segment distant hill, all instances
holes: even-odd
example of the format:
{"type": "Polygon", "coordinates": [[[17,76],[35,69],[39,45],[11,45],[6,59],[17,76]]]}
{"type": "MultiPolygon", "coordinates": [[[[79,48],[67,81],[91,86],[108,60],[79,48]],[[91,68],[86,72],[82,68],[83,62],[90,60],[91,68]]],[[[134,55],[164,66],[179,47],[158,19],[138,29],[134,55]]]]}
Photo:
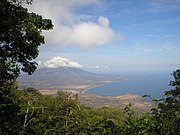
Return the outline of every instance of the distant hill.
{"type": "Polygon", "coordinates": [[[121,77],[106,75],[102,75],[89,72],[79,68],[65,67],[60,67],[56,68],[41,68],[36,71],[33,75],[22,75],[18,78],[19,86],[20,88],[29,87],[34,87],[40,89],[64,89],[69,88],[66,86],[72,86],[87,85],[85,86],[92,85],[96,85],[105,83],[113,81],[122,79],[121,77]]]}

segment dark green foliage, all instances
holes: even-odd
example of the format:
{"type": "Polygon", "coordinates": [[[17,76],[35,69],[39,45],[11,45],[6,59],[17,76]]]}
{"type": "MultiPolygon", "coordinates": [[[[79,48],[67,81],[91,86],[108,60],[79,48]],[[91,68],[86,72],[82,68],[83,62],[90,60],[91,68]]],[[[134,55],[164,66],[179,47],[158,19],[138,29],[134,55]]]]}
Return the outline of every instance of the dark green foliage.
{"type": "MultiPolygon", "coordinates": [[[[26,73],[31,74],[35,71],[37,63],[33,61],[38,55],[38,47],[44,43],[44,38],[41,34],[43,30],[50,30],[53,26],[50,19],[43,19],[41,16],[34,13],[29,13],[26,8],[22,7],[21,4],[24,0],[1,0],[0,3],[0,134],[10,134],[8,135],[20,134],[20,131],[24,131],[24,122],[22,118],[23,117],[22,112],[22,107],[20,102],[22,102],[18,91],[15,82],[21,71],[28,72],[26,73]]],[[[30,3],[33,1],[31,0],[27,0],[24,2],[30,3]]],[[[29,102],[30,99],[25,99],[29,102]]]]}
{"type": "Polygon", "coordinates": [[[44,44],[44,38],[41,34],[42,30],[48,30],[52,28],[53,26],[50,19],[43,19],[41,16],[34,13],[29,13],[26,8],[22,7],[20,4],[16,4],[7,0],[1,0],[0,3],[0,57],[0,68],[5,70],[0,70],[1,79],[5,79],[7,80],[12,79],[16,79],[18,76],[21,70],[28,73],[28,74],[32,74],[35,71],[37,63],[32,59],[34,59],[38,56],[39,50],[38,52],[38,48],[43,42],[44,44]]]}
{"type": "Polygon", "coordinates": [[[113,122],[116,120],[112,117],[124,117],[122,112],[118,114],[119,110],[117,110],[117,116],[112,115],[107,118],[106,114],[101,113],[105,110],[110,112],[111,110],[115,112],[112,108],[100,109],[102,108],[95,109],[89,108],[79,104],[79,102],[76,97],[64,92],[59,92],[57,96],[53,97],[54,96],[43,96],[35,90],[31,88],[29,88],[22,91],[20,95],[21,101],[20,105],[21,107],[21,112],[20,114],[22,122],[22,129],[18,132],[21,134],[34,134],[39,135],[46,134],[44,135],[55,134],[62,134],[62,135],[66,134],[70,135],[70,134],[74,135],[85,134],[91,135],[92,134],[97,134],[101,135],[102,134],[106,135],[107,134],[120,133],[119,126],[113,122]]]}
{"type": "Polygon", "coordinates": [[[3,87],[0,87],[0,133],[1,135],[6,134],[17,134],[18,130],[20,130],[21,127],[19,126],[20,124],[20,117],[19,119],[18,114],[20,111],[19,103],[18,101],[18,97],[16,93],[17,92],[14,84],[6,83],[2,84],[4,85],[0,85],[3,87]]]}
{"type": "Polygon", "coordinates": [[[175,71],[174,71],[172,75],[173,75],[174,79],[175,80],[170,82],[170,86],[174,87],[174,89],[170,90],[165,92],[164,99],[160,100],[158,106],[158,108],[152,110],[153,118],[157,121],[158,129],[159,130],[161,134],[174,135],[180,134],[180,98],[180,71],[179,69],[175,71]]]}
{"type": "Polygon", "coordinates": [[[23,134],[34,134],[38,135],[47,134],[68,134],[73,132],[73,127],[75,127],[78,115],[76,114],[79,106],[78,102],[75,98],[68,94],[63,92],[58,92],[58,96],[54,97],[50,96],[43,96],[36,90],[32,88],[29,88],[22,91],[20,96],[21,100],[20,107],[21,105],[21,112],[20,114],[22,122],[22,130],[18,133],[23,134]]]}

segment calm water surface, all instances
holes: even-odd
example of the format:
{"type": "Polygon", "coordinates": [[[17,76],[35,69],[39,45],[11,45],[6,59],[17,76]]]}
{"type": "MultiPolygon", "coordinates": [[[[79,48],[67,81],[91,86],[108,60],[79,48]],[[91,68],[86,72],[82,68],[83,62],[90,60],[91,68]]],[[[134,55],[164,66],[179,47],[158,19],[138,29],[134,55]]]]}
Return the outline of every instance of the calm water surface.
{"type": "Polygon", "coordinates": [[[102,85],[88,90],[84,93],[89,94],[96,94],[106,96],[115,96],[117,95],[129,93],[134,94],[142,95],[142,96],[146,94],[149,95],[151,95],[152,98],[161,98],[164,92],[165,91],[171,89],[170,85],[169,87],[168,85],[170,81],[171,79],[172,81],[172,77],[171,77],[169,72],[164,72],[162,73],[152,73],[148,75],[144,73],[138,76],[131,77],[131,79],[127,80],[117,81],[119,82],[113,82],[109,84],[102,85]]]}

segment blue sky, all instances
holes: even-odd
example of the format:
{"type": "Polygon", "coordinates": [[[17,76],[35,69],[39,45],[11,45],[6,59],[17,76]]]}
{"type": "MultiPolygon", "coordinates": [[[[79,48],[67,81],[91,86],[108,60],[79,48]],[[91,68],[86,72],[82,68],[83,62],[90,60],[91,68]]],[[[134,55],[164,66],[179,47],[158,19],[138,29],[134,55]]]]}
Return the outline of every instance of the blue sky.
{"type": "Polygon", "coordinates": [[[53,30],[43,33],[46,39],[46,43],[40,47],[40,54],[37,60],[41,67],[56,67],[61,66],[78,67],[95,72],[112,72],[135,71],[139,71],[143,70],[152,71],[167,70],[171,71],[180,67],[180,20],[180,0],[65,0],[39,0],[33,2],[33,4],[28,6],[28,10],[41,14],[43,17],[52,19],[54,26],[53,30]]]}

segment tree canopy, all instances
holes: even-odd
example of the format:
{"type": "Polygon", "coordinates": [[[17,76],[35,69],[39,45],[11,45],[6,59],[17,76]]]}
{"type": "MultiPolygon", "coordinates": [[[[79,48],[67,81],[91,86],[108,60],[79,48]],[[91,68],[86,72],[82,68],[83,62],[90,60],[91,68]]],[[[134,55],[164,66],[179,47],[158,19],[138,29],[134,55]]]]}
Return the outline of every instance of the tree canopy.
{"type": "Polygon", "coordinates": [[[21,71],[31,74],[35,71],[37,64],[34,59],[39,55],[38,47],[44,43],[44,37],[42,34],[42,30],[49,30],[53,28],[52,23],[50,19],[45,19],[41,16],[35,13],[31,13],[25,8],[21,5],[23,1],[29,5],[33,0],[1,0],[0,3],[0,134],[17,134],[18,131],[21,130],[22,125],[21,120],[21,115],[19,116],[21,109],[19,102],[19,98],[16,93],[17,87],[15,82],[21,71]]]}
{"type": "MultiPolygon", "coordinates": [[[[35,71],[37,63],[33,60],[39,55],[38,47],[42,44],[44,43],[44,36],[42,36],[42,30],[48,30],[54,28],[50,19],[44,19],[39,15],[35,13],[29,13],[27,9],[23,7],[20,3],[20,1],[14,0],[1,0],[0,3],[0,58],[0,74],[1,80],[4,79],[6,80],[11,79],[16,79],[20,73],[20,71],[27,72],[28,74],[32,74],[35,71]]],[[[29,2],[31,1],[26,1],[29,2]]]]}

